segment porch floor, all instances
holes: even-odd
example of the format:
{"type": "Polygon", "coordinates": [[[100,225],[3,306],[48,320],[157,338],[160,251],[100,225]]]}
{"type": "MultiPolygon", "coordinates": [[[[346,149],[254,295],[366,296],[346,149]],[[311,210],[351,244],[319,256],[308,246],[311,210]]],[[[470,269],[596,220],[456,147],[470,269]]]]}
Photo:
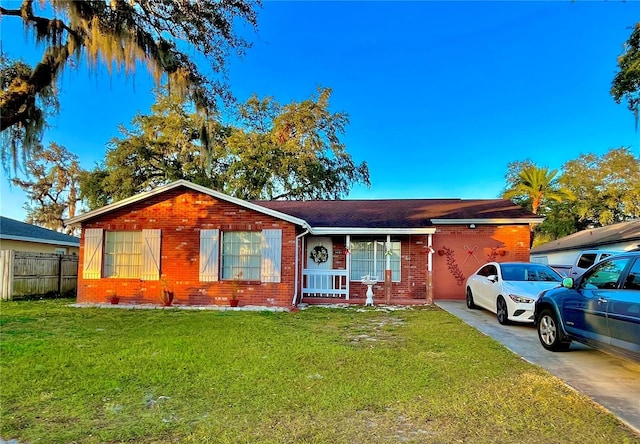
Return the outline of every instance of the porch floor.
{"type": "MultiPolygon", "coordinates": [[[[339,304],[360,305],[364,306],[365,304],[366,298],[351,298],[347,300],[343,297],[304,297],[301,302],[302,303],[312,305],[339,304]]],[[[419,299],[411,298],[391,298],[388,303],[384,297],[378,298],[374,297],[374,305],[426,305],[428,301],[424,298],[419,299]]]]}

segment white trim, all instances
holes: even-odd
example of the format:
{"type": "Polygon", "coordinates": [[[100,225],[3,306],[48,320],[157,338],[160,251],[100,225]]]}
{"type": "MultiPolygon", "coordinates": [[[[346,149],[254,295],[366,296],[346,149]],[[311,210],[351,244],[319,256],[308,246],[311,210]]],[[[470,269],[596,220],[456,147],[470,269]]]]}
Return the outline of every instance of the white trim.
{"type": "Polygon", "coordinates": [[[348,257],[345,258],[347,274],[346,291],[346,300],[349,300],[350,290],[350,279],[349,279],[351,275],[351,255],[350,251],[351,245],[351,237],[348,233],[345,237],[345,248],[349,250],[348,257]]]}
{"type": "Polygon", "coordinates": [[[428,257],[427,266],[427,270],[429,273],[433,271],[432,261],[433,253],[434,253],[433,246],[433,237],[430,233],[428,237],[427,245],[428,251],[427,249],[428,257]]]}
{"type": "Polygon", "coordinates": [[[431,221],[434,225],[455,225],[478,224],[492,225],[501,224],[516,224],[521,225],[526,223],[533,224],[543,223],[544,218],[517,218],[513,219],[509,218],[500,218],[486,219],[480,218],[458,219],[438,219],[432,218],[431,221]]]}
{"type": "Polygon", "coordinates": [[[389,234],[394,235],[417,234],[436,234],[436,227],[404,228],[371,228],[349,227],[313,227],[310,233],[314,235],[385,235],[389,234]]]}
{"type": "MultiPolygon", "coordinates": [[[[385,276],[382,278],[386,280],[386,272],[387,270],[391,271],[391,254],[387,254],[387,251],[391,251],[392,249],[391,239],[391,235],[387,235],[386,241],[385,244],[385,276]]],[[[400,253],[400,263],[402,266],[402,257],[400,253]]],[[[400,271],[402,267],[400,265],[400,271]]]]}
{"type": "Polygon", "coordinates": [[[299,243],[300,239],[302,239],[309,233],[307,229],[303,232],[295,237],[295,267],[294,278],[295,286],[293,299],[292,304],[294,306],[296,305],[298,296],[298,291],[300,284],[300,275],[299,271],[300,267],[299,251],[299,243]]]}
{"type": "Polygon", "coordinates": [[[182,186],[211,196],[217,199],[226,201],[251,210],[299,225],[305,228],[309,229],[307,222],[289,215],[257,205],[247,201],[230,196],[203,186],[197,185],[188,181],[181,179],[166,185],[161,186],[149,191],[140,193],[78,216],[63,221],[65,226],[74,225],[89,219],[115,210],[140,201],[166,192],[182,186]]]}
{"type": "Polygon", "coordinates": [[[47,239],[27,237],[11,235],[6,235],[2,234],[4,235],[0,235],[0,240],[9,240],[39,243],[57,245],[61,245],[75,247],[79,248],[80,244],[80,240],[78,239],[77,243],[66,241],[47,240],[47,239]]]}

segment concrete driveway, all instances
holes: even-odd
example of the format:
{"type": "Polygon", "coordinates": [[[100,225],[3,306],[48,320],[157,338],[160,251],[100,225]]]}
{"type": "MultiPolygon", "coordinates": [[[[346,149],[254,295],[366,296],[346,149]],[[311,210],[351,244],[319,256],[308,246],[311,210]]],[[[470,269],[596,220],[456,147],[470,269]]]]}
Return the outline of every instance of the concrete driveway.
{"type": "Polygon", "coordinates": [[[640,363],[607,354],[575,342],[571,344],[570,352],[549,352],[540,345],[536,330],[532,325],[511,325],[503,326],[499,324],[494,314],[482,309],[468,310],[464,301],[435,301],[436,305],[503,344],[509,349],[529,362],[541,367],[565,382],[568,386],[589,397],[619,418],[640,435],[640,363]]]}

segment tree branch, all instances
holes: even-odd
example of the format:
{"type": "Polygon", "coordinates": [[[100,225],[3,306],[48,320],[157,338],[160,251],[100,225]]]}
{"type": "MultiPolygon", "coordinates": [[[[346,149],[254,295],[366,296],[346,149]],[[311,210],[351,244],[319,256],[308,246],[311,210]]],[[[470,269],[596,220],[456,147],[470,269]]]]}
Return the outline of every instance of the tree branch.
{"type": "MultiPolygon", "coordinates": [[[[0,6],[0,15],[15,16],[21,17],[24,22],[32,22],[32,23],[38,31],[42,31],[51,30],[64,30],[76,38],[80,38],[76,32],[60,19],[50,19],[34,15],[32,7],[33,0],[25,0],[20,8],[21,9],[7,9],[0,6]]],[[[42,32],[38,33],[42,36],[42,32]]]]}
{"type": "Polygon", "coordinates": [[[35,105],[35,96],[52,84],[59,71],[66,62],[70,55],[68,44],[63,46],[49,48],[45,53],[42,60],[33,70],[29,78],[21,88],[9,88],[8,92],[4,94],[0,103],[0,131],[3,131],[13,125],[24,121],[30,117],[30,111],[34,108],[28,104],[31,100],[35,105]]]}

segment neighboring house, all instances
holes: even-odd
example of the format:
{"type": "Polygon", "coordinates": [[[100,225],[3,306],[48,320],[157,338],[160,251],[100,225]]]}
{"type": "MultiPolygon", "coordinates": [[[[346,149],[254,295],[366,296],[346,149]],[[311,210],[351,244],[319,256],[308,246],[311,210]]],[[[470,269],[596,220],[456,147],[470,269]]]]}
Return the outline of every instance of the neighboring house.
{"type": "Polygon", "coordinates": [[[79,250],[80,242],[79,238],[54,231],[1,216],[0,217],[0,250],[10,250],[28,252],[64,254],[78,254],[79,250]]]}
{"type": "Polygon", "coordinates": [[[553,241],[544,244],[531,249],[531,261],[556,265],[573,264],[581,251],[586,250],[597,250],[628,251],[640,248],[640,219],[602,227],[583,230],[553,241]]]}
{"type": "Polygon", "coordinates": [[[405,304],[431,303],[435,299],[464,299],[464,279],[486,262],[492,260],[529,261],[530,225],[540,223],[542,219],[507,200],[416,199],[309,201],[245,201],[181,180],[67,220],[67,225],[81,225],[81,243],[79,256],[78,303],[105,302],[115,293],[126,303],[158,303],[164,288],[174,291],[174,303],[189,305],[225,305],[236,292],[241,305],[289,307],[302,301],[310,303],[336,302],[365,303],[367,287],[360,282],[365,275],[377,276],[378,284],[374,286],[374,303],[405,304]]]}

